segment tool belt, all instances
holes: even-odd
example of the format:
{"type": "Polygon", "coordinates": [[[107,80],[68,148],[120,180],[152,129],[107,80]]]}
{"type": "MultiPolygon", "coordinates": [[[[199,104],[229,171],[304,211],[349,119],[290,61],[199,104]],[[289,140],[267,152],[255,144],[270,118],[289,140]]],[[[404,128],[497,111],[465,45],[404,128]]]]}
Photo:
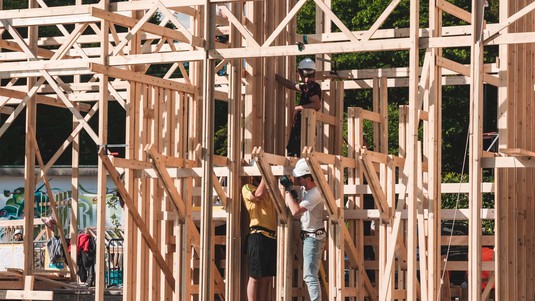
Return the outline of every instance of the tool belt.
{"type": "Polygon", "coordinates": [[[276,232],[269,229],[265,228],[261,226],[254,226],[250,227],[250,234],[260,233],[269,238],[276,239],[276,232]]]}
{"type": "Polygon", "coordinates": [[[302,230],[301,233],[301,239],[306,239],[304,238],[311,237],[321,239],[322,239],[326,232],[325,228],[321,228],[314,231],[308,231],[302,230]]]}

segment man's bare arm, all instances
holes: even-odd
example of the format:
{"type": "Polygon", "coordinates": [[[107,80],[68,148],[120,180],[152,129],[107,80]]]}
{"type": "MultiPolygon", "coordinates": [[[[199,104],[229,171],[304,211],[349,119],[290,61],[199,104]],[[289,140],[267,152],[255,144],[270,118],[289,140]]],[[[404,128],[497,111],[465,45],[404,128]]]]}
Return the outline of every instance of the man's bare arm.
{"type": "Polygon", "coordinates": [[[318,95],[314,95],[310,97],[310,101],[311,101],[309,104],[301,105],[296,106],[295,109],[297,111],[301,111],[304,109],[313,109],[317,111],[319,111],[321,108],[321,101],[319,96],[318,95]]]}
{"type": "Polygon", "coordinates": [[[255,202],[262,201],[267,191],[264,179],[262,177],[262,179],[258,186],[253,192],[251,195],[250,200],[251,201],[255,202]]]}
{"type": "Polygon", "coordinates": [[[295,200],[291,194],[287,190],[287,193],[285,193],[285,201],[286,205],[290,210],[292,214],[292,216],[298,216],[307,211],[307,209],[303,207],[302,207],[298,204],[297,200],[295,200]]]}
{"type": "Polygon", "coordinates": [[[276,77],[277,82],[281,83],[283,86],[289,89],[297,91],[300,91],[298,86],[299,85],[283,77],[278,74],[275,74],[275,79],[276,77]]]}

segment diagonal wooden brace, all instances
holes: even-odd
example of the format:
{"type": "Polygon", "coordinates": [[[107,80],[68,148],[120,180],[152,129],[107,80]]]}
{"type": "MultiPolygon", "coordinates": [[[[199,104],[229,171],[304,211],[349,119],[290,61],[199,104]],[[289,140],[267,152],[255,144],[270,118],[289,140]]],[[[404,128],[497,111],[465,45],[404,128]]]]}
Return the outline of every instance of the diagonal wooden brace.
{"type": "Polygon", "coordinates": [[[104,167],[107,171],[117,188],[117,190],[125,203],[127,209],[134,222],[140,231],[144,240],[153,254],[157,263],[162,271],[170,288],[175,292],[175,280],[172,272],[160,251],[157,244],[151,235],[143,219],[140,215],[133,201],[121,180],[119,174],[106,154],[104,148],[101,148],[98,154],[104,167]]]}
{"type": "Polygon", "coordinates": [[[285,224],[288,218],[287,213],[285,202],[278,188],[278,184],[276,183],[275,178],[272,172],[267,159],[261,147],[253,149],[252,155],[257,161],[257,166],[262,176],[265,181],[269,194],[274,203],[280,219],[281,223],[285,224]]]}
{"type": "Polygon", "coordinates": [[[339,209],[337,205],[336,206],[336,201],[332,191],[328,183],[325,178],[325,174],[323,172],[314,152],[307,152],[305,160],[306,160],[309,167],[312,175],[316,183],[322,192],[323,197],[324,196],[331,220],[331,221],[338,224],[339,209]]]}
{"type": "Polygon", "coordinates": [[[166,167],[162,161],[161,157],[157,150],[155,146],[151,144],[144,150],[147,154],[152,160],[154,169],[159,176],[163,183],[165,189],[176,208],[178,213],[178,218],[180,223],[183,224],[185,220],[186,212],[185,205],[183,200],[177,190],[175,185],[166,168],[166,167]]]}
{"type": "Polygon", "coordinates": [[[380,216],[384,223],[389,224],[389,215],[388,213],[389,207],[386,200],[386,195],[383,191],[374,166],[371,160],[367,156],[367,151],[364,149],[361,154],[360,157],[364,173],[372,191],[372,195],[374,196],[374,200],[377,207],[380,211],[380,216]]]}
{"type": "MultiPolygon", "coordinates": [[[[53,214],[54,218],[57,223],[58,231],[60,235],[60,238],[62,245],[64,251],[67,252],[68,247],[63,229],[63,226],[60,219],[58,214],[55,200],[50,184],[45,174],[42,178],[45,185],[47,194],[53,214]]],[[[44,168],[44,164],[42,158],[35,136],[34,132],[31,127],[28,127],[28,135],[31,139],[32,146],[34,149],[37,160],[41,170],[44,168]]],[[[75,275],[77,274],[77,267],[70,256],[65,256],[67,260],[68,265],[71,276],[71,279],[75,279],[75,275]]]]}
{"type": "Polygon", "coordinates": [[[341,229],[343,236],[346,255],[348,256],[350,264],[351,264],[352,268],[359,270],[359,274],[363,279],[364,287],[370,296],[372,300],[378,300],[377,290],[373,287],[367,273],[365,272],[365,268],[361,260],[360,262],[358,258],[362,258],[363,255],[358,253],[353,240],[346,226],[344,225],[339,229],[341,229]]]}

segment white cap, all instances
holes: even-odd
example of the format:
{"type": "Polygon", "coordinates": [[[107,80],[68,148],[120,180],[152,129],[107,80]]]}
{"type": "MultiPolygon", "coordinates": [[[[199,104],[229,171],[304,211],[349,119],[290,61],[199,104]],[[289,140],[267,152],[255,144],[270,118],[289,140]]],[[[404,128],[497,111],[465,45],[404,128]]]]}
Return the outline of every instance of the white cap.
{"type": "Polygon", "coordinates": [[[20,229],[16,229],[14,233],[14,235],[19,234],[23,234],[22,230],[20,229]]]}

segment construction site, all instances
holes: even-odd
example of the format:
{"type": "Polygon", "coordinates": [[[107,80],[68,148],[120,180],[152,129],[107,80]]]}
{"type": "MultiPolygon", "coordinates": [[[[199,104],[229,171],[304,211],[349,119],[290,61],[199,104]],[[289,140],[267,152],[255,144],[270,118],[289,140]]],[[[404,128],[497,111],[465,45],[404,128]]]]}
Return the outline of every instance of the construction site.
{"type": "Polygon", "coordinates": [[[472,0],[469,8],[461,8],[451,1],[385,0],[384,10],[367,30],[353,31],[335,14],[330,0],[227,0],[73,1],[68,5],[48,4],[46,0],[29,0],[24,8],[0,9],[0,80],[0,139],[17,119],[24,119],[24,211],[22,220],[2,221],[0,226],[23,228],[23,269],[0,272],[0,299],[27,300],[55,300],[66,287],[58,282],[76,282],[78,252],[67,253],[61,281],[35,269],[35,237],[58,236],[62,246],[77,242],[80,157],[88,146],[97,163],[96,225],[91,231],[96,241],[94,300],[106,300],[110,234],[106,227],[106,195],[112,182],[125,212],[121,244],[122,300],[246,300],[248,269],[243,247],[248,232],[240,190],[249,176],[262,176],[277,213],[277,270],[268,294],[268,300],[310,300],[303,278],[299,222],[286,207],[280,176],[290,175],[300,157],[305,159],[324,200],[326,242],[320,273],[323,300],[468,300],[535,301],[535,184],[535,72],[535,4],[534,0],[472,0]],[[443,88],[454,85],[469,86],[468,137],[459,137],[459,148],[466,149],[466,172],[464,182],[445,182],[442,175],[443,88]],[[303,109],[300,156],[287,156],[286,149],[297,94],[276,81],[275,74],[298,82],[297,63],[306,56],[316,61],[316,80],[321,86],[321,110],[303,109]],[[36,186],[44,185],[53,219],[60,221],[49,181],[58,159],[67,152],[72,158],[69,224],[47,229],[34,214],[36,186]],[[36,126],[39,114],[44,105],[72,113],[72,129],[50,160],[42,159],[38,137],[46,125],[36,126]],[[406,51],[407,65],[392,68],[341,70],[333,57],[339,54],[406,51]],[[214,154],[215,115],[222,107],[227,110],[226,156],[214,154]],[[398,137],[392,142],[389,109],[391,90],[405,91],[408,102],[396,109],[398,137]],[[125,140],[118,145],[109,142],[110,120],[119,118],[109,113],[111,106],[121,106],[125,140]],[[297,34],[297,17],[307,4],[315,9],[314,32],[297,34]],[[369,90],[373,107],[344,106],[344,96],[351,90],[369,90]],[[485,147],[483,121],[491,111],[497,124],[492,149],[485,147]],[[443,209],[442,198],[461,194],[468,198],[468,208],[443,209]],[[410,20],[406,28],[385,28],[385,21],[399,9],[410,20]],[[457,62],[442,55],[449,48],[468,48],[470,62],[457,62]],[[499,8],[499,23],[485,20],[485,11],[490,5],[499,8]],[[461,260],[452,260],[449,249],[466,250],[461,260]],[[484,56],[489,46],[497,49],[499,55],[490,61],[484,56]],[[496,100],[485,100],[486,87],[497,89],[496,100]],[[443,18],[454,18],[466,25],[444,26],[443,18]],[[93,145],[80,144],[80,135],[90,136],[93,145]],[[493,208],[483,208],[483,197],[490,198],[493,208]],[[491,233],[483,234],[482,223],[491,224],[491,233]],[[154,66],[164,71],[157,77],[149,72],[154,66]],[[467,227],[456,234],[455,222],[467,227]],[[374,143],[365,143],[364,136],[371,136],[374,143]],[[420,21],[423,14],[428,20],[424,27],[420,21]],[[489,250],[489,256],[482,258],[482,250],[489,250]],[[388,146],[397,145],[395,154],[388,146]],[[489,170],[493,177],[482,177],[489,170]]]}

